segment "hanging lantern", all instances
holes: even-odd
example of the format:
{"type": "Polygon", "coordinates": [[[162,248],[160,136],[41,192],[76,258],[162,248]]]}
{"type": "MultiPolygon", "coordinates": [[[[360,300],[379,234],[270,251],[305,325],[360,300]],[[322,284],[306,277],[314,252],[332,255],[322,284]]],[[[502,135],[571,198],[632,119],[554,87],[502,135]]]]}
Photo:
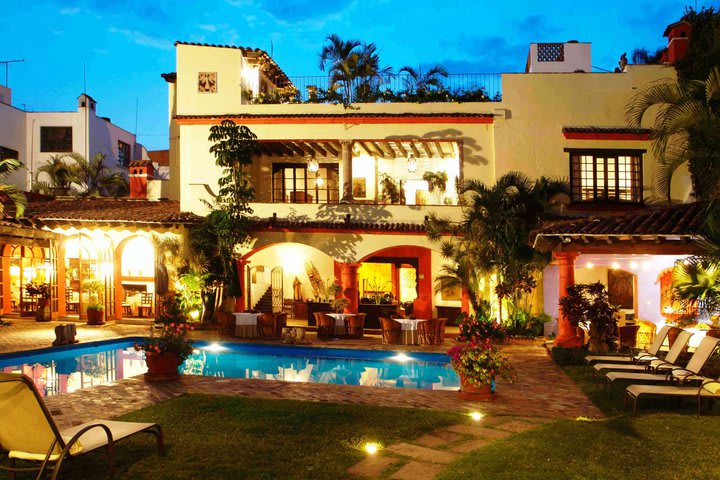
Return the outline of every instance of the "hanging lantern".
{"type": "Polygon", "coordinates": [[[412,173],[416,172],[417,168],[417,160],[414,155],[411,152],[407,160],[407,168],[408,172],[412,173]]]}
{"type": "Polygon", "coordinates": [[[319,164],[317,160],[316,159],[311,157],[308,161],[308,166],[307,168],[309,172],[318,172],[319,168],[319,164]]]}

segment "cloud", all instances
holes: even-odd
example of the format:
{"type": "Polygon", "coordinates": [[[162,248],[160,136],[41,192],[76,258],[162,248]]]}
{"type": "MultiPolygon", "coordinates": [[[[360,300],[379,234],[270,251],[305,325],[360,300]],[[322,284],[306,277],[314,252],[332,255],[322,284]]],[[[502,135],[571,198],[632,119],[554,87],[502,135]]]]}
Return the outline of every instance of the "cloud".
{"type": "Polygon", "coordinates": [[[513,23],[513,24],[518,33],[534,42],[548,41],[551,37],[560,33],[560,29],[548,23],[547,18],[539,15],[532,15],[513,23]]]}
{"type": "Polygon", "coordinates": [[[449,39],[443,42],[447,50],[457,52],[463,60],[449,58],[440,62],[451,73],[484,73],[515,72],[524,71],[525,61],[527,56],[528,44],[524,43],[509,43],[505,37],[495,36],[484,37],[467,35],[461,35],[455,39],[449,39]]]}
{"type": "Polygon", "coordinates": [[[61,15],[65,15],[70,16],[78,14],[81,10],[79,7],[63,7],[65,8],[61,8],[59,12],[61,15]]]}
{"type": "Polygon", "coordinates": [[[118,28],[111,26],[108,29],[109,32],[123,35],[132,42],[147,47],[158,49],[169,50],[173,49],[173,42],[162,38],[150,36],[138,31],[118,28]]]}
{"type": "MultiPolygon", "coordinates": [[[[263,12],[270,16],[283,27],[290,25],[296,26],[301,25],[308,29],[322,29],[327,23],[343,19],[349,11],[358,5],[358,0],[337,0],[333,2],[310,0],[287,0],[282,2],[275,0],[225,0],[229,5],[246,8],[251,7],[256,10],[263,12]]],[[[255,16],[248,17],[244,18],[254,26],[255,16]]]]}
{"type": "Polygon", "coordinates": [[[206,31],[213,32],[217,31],[218,27],[216,25],[210,24],[202,24],[198,25],[198,29],[199,28],[206,31]]]}

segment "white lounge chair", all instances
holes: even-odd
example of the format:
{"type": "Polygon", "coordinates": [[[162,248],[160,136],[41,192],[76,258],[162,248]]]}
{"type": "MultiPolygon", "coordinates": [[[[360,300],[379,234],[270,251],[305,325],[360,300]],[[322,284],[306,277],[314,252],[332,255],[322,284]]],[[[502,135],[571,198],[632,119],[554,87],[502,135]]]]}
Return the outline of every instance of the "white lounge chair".
{"type": "Polygon", "coordinates": [[[669,325],[664,325],[657,333],[652,343],[648,349],[639,352],[633,356],[607,355],[589,355],[584,358],[585,363],[589,365],[597,362],[614,363],[634,363],[647,362],[658,358],[658,354],[670,330],[678,327],[673,327],[669,325]]]}
{"type": "Polygon", "coordinates": [[[637,416],[639,408],[639,401],[641,396],[656,396],[675,397],[696,398],[698,411],[696,416],[700,417],[703,399],[715,399],[720,398],[720,381],[706,378],[700,386],[691,387],[662,385],[642,385],[638,384],[629,386],[626,390],[625,399],[626,405],[628,399],[633,400],[633,415],[637,416]]]}
{"type": "Polygon", "coordinates": [[[161,427],[153,423],[142,423],[96,420],[63,430],[59,430],[31,379],[21,374],[0,373],[0,451],[7,452],[9,466],[0,465],[0,469],[13,472],[30,471],[38,471],[37,478],[41,478],[47,469],[52,468],[51,480],[56,479],[64,459],[74,457],[104,447],[108,458],[108,470],[112,478],[114,471],[114,446],[117,441],[140,432],[146,432],[155,435],[160,454],[164,455],[164,441],[161,427]],[[41,466],[16,467],[16,460],[39,462],[41,466]]]}
{"type": "Polygon", "coordinates": [[[662,374],[646,372],[648,373],[637,372],[617,371],[608,372],[605,378],[606,386],[610,385],[610,392],[612,393],[613,383],[618,380],[636,380],[641,382],[658,383],[673,381],[681,384],[690,381],[701,381],[705,379],[700,373],[702,369],[717,349],[720,342],[720,338],[710,337],[706,336],[702,340],[685,367],[674,366],[670,371],[662,374]]]}
{"type": "Polygon", "coordinates": [[[593,365],[594,373],[596,380],[602,370],[644,371],[669,370],[673,367],[680,355],[685,349],[693,333],[683,330],[678,335],[673,345],[664,360],[658,359],[652,360],[643,365],[635,364],[627,364],[601,363],[593,365]]]}

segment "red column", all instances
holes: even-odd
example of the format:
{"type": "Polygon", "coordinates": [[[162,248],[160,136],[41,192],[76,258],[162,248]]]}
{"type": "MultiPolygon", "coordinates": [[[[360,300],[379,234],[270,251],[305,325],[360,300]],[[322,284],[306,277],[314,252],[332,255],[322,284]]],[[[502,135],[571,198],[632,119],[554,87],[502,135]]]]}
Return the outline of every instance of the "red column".
{"type": "MultiPolygon", "coordinates": [[[[567,287],[574,285],[575,281],[574,271],[575,261],[578,256],[578,252],[556,252],[553,257],[558,261],[559,269],[559,285],[558,300],[567,294],[567,287]]],[[[582,339],[576,334],[576,330],[565,317],[560,308],[558,316],[558,334],[554,342],[554,346],[573,348],[582,347],[582,339]]]]}
{"type": "Polygon", "coordinates": [[[469,300],[469,293],[467,289],[465,288],[461,288],[461,311],[464,313],[469,315],[470,311],[469,300]]]}
{"type": "Polygon", "coordinates": [[[349,303],[346,310],[350,312],[358,312],[358,282],[357,271],[360,264],[354,263],[340,263],[340,269],[341,285],[343,289],[342,296],[347,299],[349,303]]]}
{"type": "MultiPolygon", "coordinates": [[[[236,263],[238,277],[239,287],[240,293],[241,291],[241,296],[235,298],[235,302],[234,311],[239,312],[245,310],[244,304],[246,300],[246,293],[245,289],[246,287],[245,283],[246,273],[245,271],[248,260],[242,258],[237,260],[237,265],[236,263]]],[[[251,309],[253,307],[248,304],[247,309],[251,309]]]]}

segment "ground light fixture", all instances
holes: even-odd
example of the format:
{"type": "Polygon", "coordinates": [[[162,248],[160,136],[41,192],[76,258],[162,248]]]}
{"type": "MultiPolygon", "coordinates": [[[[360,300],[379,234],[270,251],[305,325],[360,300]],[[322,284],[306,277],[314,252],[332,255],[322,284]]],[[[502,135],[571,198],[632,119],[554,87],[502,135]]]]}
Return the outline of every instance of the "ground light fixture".
{"type": "Polygon", "coordinates": [[[470,418],[474,421],[480,421],[483,417],[484,419],[484,414],[480,412],[476,411],[473,411],[469,413],[470,418]]]}
{"type": "Polygon", "coordinates": [[[366,453],[372,455],[376,454],[381,447],[379,443],[373,442],[367,442],[363,447],[366,453]]]}

